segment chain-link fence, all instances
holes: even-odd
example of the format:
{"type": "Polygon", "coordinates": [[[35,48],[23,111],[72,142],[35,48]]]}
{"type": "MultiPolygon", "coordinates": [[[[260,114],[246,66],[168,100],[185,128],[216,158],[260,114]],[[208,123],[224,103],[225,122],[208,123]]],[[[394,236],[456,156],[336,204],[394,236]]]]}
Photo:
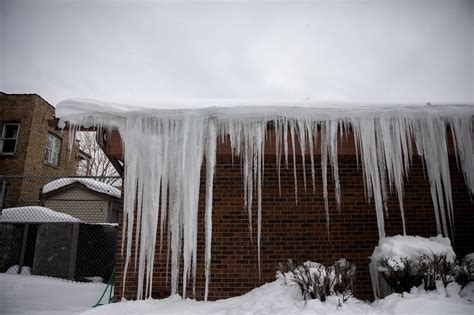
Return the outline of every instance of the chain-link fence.
{"type": "Polygon", "coordinates": [[[113,274],[117,233],[117,213],[122,210],[121,193],[121,177],[83,177],[13,176],[0,176],[0,272],[31,274],[69,279],[78,281],[107,282],[113,274]]]}

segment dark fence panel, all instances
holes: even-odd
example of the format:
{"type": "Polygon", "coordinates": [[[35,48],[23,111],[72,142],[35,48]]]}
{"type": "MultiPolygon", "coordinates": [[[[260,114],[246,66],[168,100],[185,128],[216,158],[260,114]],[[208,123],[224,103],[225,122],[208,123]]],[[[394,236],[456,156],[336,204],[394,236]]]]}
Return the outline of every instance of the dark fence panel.
{"type": "Polygon", "coordinates": [[[56,177],[34,176],[0,176],[0,263],[0,272],[15,271],[21,274],[21,270],[37,275],[43,275],[87,282],[96,281],[108,282],[112,275],[115,263],[118,212],[122,210],[120,187],[113,186],[109,183],[121,184],[121,179],[116,177],[56,177]]]}

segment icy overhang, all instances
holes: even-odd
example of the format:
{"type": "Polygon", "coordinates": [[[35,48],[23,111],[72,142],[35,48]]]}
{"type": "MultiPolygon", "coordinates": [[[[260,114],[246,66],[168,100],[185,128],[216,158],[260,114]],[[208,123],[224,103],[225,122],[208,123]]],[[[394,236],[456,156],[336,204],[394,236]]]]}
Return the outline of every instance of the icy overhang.
{"type": "Polygon", "coordinates": [[[474,106],[467,104],[382,104],[321,103],[308,100],[285,101],[281,100],[165,100],[150,102],[117,103],[91,100],[69,99],[58,104],[57,115],[63,122],[67,121],[71,127],[117,128],[123,140],[125,173],[124,184],[124,224],[127,228],[126,271],[132,256],[132,235],[140,236],[140,252],[135,254],[139,263],[137,299],[145,295],[151,296],[155,251],[158,233],[162,243],[164,225],[169,224],[171,252],[171,293],[177,293],[179,261],[183,260],[183,297],[186,293],[187,279],[196,277],[197,229],[201,169],[205,166],[205,272],[206,276],[205,297],[207,296],[211,257],[213,184],[217,143],[225,139],[229,142],[233,154],[241,158],[244,190],[244,202],[249,218],[249,230],[252,235],[253,208],[257,214],[257,257],[260,270],[260,243],[262,224],[262,185],[264,173],[265,145],[268,133],[275,143],[274,148],[279,180],[281,164],[293,164],[296,202],[298,197],[298,183],[296,161],[297,146],[301,152],[304,186],[312,184],[313,191],[322,188],[328,236],[330,232],[330,214],[328,200],[328,177],[333,177],[336,205],[340,206],[344,187],[340,186],[338,166],[340,138],[349,132],[353,135],[359,161],[362,166],[363,182],[368,200],[374,200],[379,237],[386,237],[384,223],[389,192],[395,190],[398,197],[403,229],[402,233],[406,235],[404,209],[404,181],[409,174],[413,155],[418,154],[424,162],[430,185],[437,231],[447,236],[454,231],[454,214],[448,151],[448,138],[452,139],[453,147],[470,194],[474,193],[473,119],[474,106]],[[319,151],[322,187],[315,187],[316,150],[319,151]],[[305,158],[310,158],[310,165],[306,165],[305,158]],[[333,174],[327,174],[330,165],[333,174]]]}
{"type": "Polygon", "coordinates": [[[212,117],[219,119],[246,119],[265,118],[269,120],[278,117],[298,118],[303,117],[322,120],[333,118],[341,119],[349,117],[372,115],[425,115],[429,112],[449,116],[474,115],[474,104],[460,103],[380,103],[326,102],[314,101],[310,99],[224,99],[177,99],[135,100],[91,99],[69,98],[58,103],[56,109],[56,117],[60,119],[61,123],[70,122],[88,125],[99,120],[106,119],[110,125],[115,125],[120,120],[131,115],[142,115],[168,117],[181,117],[185,115],[196,115],[212,117]]]}

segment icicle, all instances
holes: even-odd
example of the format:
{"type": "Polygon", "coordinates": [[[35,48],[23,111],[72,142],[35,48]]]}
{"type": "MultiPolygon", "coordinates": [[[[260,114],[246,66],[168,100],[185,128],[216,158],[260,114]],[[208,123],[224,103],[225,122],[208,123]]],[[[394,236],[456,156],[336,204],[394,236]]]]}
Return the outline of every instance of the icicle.
{"type": "Polygon", "coordinates": [[[161,206],[160,227],[160,231],[159,252],[161,257],[163,241],[163,236],[165,227],[165,223],[167,219],[167,214],[168,210],[167,206],[168,198],[168,181],[169,165],[169,161],[170,157],[169,156],[170,138],[169,134],[170,130],[169,122],[165,120],[163,130],[163,139],[164,143],[163,154],[163,165],[161,183],[161,206]]]}
{"type": "Polygon", "coordinates": [[[341,197],[340,185],[339,178],[338,159],[337,140],[337,133],[339,125],[339,121],[329,120],[330,124],[329,143],[330,149],[331,159],[333,174],[335,188],[335,192],[336,200],[338,211],[340,211],[341,197]]]}
{"type": "Polygon", "coordinates": [[[214,121],[210,120],[208,126],[208,133],[206,139],[206,149],[205,153],[206,163],[206,192],[205,215],[205,296],[204,298],[206,302],[208,298],[208,289],[210,277],[211,257],[212,226],[212,209],[213,187],[214,172],[216,161],[216,141],[217,135],[214,121]]]}
{"type": "MultiPolygon", "coordinates": [[[[126,256],[123,281],[123,292],[125,289],[125,282],[131,255],[132,236],[133,232],[135,199],[136,193],[138,171],[137,173],[138,159],[138,154],[134,154],[134,148],[132,146],[124,148],[124,160],[127,161],[124,165],[124,185],[125,189],[124,194],[124,227],[126,223],[126,234],[127,241],[126,252],[126,256]]],[[[122,138],[124,142],[135,141],[139,134],[139,133],[122,132],[122,138]]]]}
{"type": "MultiPolygon", "coordinates": [[[[315,174],[314,157],[314,153],[313,134],[313,129],[312,125],[307,123],[306,121],[305,127],[308,134],[308,141],[310,158],[311,168],[312,185],[313,193],[314,193],[316,189],[315,182],[315,174]]],[[[314,132],[317,132],[317,128],[316,128],[314,132]]]]}
{"type": "Polygon", "coordinates": [[[292,146],[293,162],[294,183],[295,193],[295,204],[297,204],[298,203],[297,198],[298,189],[297,188],[297,171],[296,167],[297,163],[296,158],[296,151],[295,146],[296,148],[295,141],[295,128],[294,121],[292,120],[290,120],[290,133],[292,146]]]}
{"type": "Polygon", "coordinates": [[[197,225],[198,203],[200,183],[200,172],[203,156],[203,123],[199,117],[185,116],[183,127],[183,143],[182,166],[183,174],[186,174],[186,180],[182,181],[183,189],[183,286],[183,297],[185,299],[188,277],[192,271],[193,283],[193,294],[194,292],[194,281],[196,274],[197,232],[197,225]]]}
{"type": "Polygon", "coordinates": [[[302,160],[303,174],[304,190],[306,193],[306,168],[305,163],[306,143],[306,139],[305,122],[300,120],[297,120],[298,130],[298,134],[299,138],[300,146],[302,160]]]}
{"type": "Polygon", "coordinates": [[[321,150],[321,168],[322,172],[323,190],[323,195],[324,203],[326,218],[326,222],[328,237],[328,239],[330,235],[329,230],[330,219],[329,212],[328,198],[327,181],[327,161],[328,157],[327,146],[327,136],[326,123],[321,126],[321,146],[320,144],[321,150]]]}
{"type": "Polygon", "coordinates": [[[285,162],[286,167],[288,170],[288,122],[286,118],[282,120],[283,128],[284,146],[285,162]]]}
{"type": "Polygon", "coordinates": [[[374,197],[379,238],[385,237],[385,233],[383,213],[382,187],[380,177],[377,151],[376,144],[376,135],[375,120],[371,116],[366,118],[353,118],[351,122],[354,130],[354,134],[359,144],[365,179],[367,195],[369,200],[374,197]]]}
{"type": "Polygon", "coordinates": [[[276,159],[277,175],[279,191],[279,195],[281,196],[281,176],[280,172],[281,160],[281,143],[280,145],[281,137],[281,130],[280,121],[276,119],[273,122],[274,129],[275,135],[275,149],[276,159]]]}

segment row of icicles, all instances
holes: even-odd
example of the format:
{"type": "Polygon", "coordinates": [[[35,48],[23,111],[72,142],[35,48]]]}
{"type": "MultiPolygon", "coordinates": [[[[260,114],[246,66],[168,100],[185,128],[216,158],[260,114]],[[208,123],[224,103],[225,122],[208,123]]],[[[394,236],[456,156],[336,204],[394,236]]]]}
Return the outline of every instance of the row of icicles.
{"type": "Polygon", "coordinates": [[[374,200],[379,237],[385,237],[384,214],[389,193],[395,189],[398,197],[404,235],[406,232],[403,200],[404,192],[404,178],[408,176],[412,156],[416,153],[422,157],[427,170],[438,233],[448,236],[449,231],[453,231],[453,206],[449,168],[448,145],[448,134],[452,137],[456,158],[462,170],[470,193],[474,192],[474,177],[472,119],[471,115],[456,115],[449,117],[438,115],[373,115],[366,117],[334,118],[319,120],[304,116],[298,117],[279,116],[271,118],[222,119],[202,115],[184,115],[176,117],[130,115],[117,124],[124,146],[125,175],[124,180],[124,234],[127,240],[125,249],[126,255],[124,286],[132,255],[132,239],[135,232],[135,268],[138,264],[138,285],[137,298],[151,297],[156,244],[159,243],[159,254],[162,255],[164,231],[168,242],[166,276],[169,262],[171,266],[171,293],[176,294],[178,290],[179,271],[182,267],[182,296],[186,296],[187,287],[190,277],[194,293],[196,275],[198,207],[200,183],[200,172],[204,160],[206,169],[205,206],[205,300],[207,300],[211,266],[212,220],[212,206],[213,184],[217,145],[228,138],[233,154],[241,159],[244,182],[244,198],[249,220],[249,230],[252,235],[253,198],[256,197],[258,266],[260,270],[260,249],[262,209],[262,185],[264,173],[265,142],[270,135],[275,144],[276,161],[279,181],[281,164],[288,166],[288,156],[293,155],[293,167],[295,186],[295,202],[297,202],[297,176],[295,159],[298,142],[302,160],[304,188],[307,184],[305,159],[310,158],[312,188],[315,192],[315,154],[320,156],[321,171],[327,230],[329,236],[330,219],[328,200],[328,162],[331,166],[338,209],[341,201],[338,167],[338,139],[353,133],[355,139],[356,157],[363,170],[363,179],[367,200],[374,200]]]}

